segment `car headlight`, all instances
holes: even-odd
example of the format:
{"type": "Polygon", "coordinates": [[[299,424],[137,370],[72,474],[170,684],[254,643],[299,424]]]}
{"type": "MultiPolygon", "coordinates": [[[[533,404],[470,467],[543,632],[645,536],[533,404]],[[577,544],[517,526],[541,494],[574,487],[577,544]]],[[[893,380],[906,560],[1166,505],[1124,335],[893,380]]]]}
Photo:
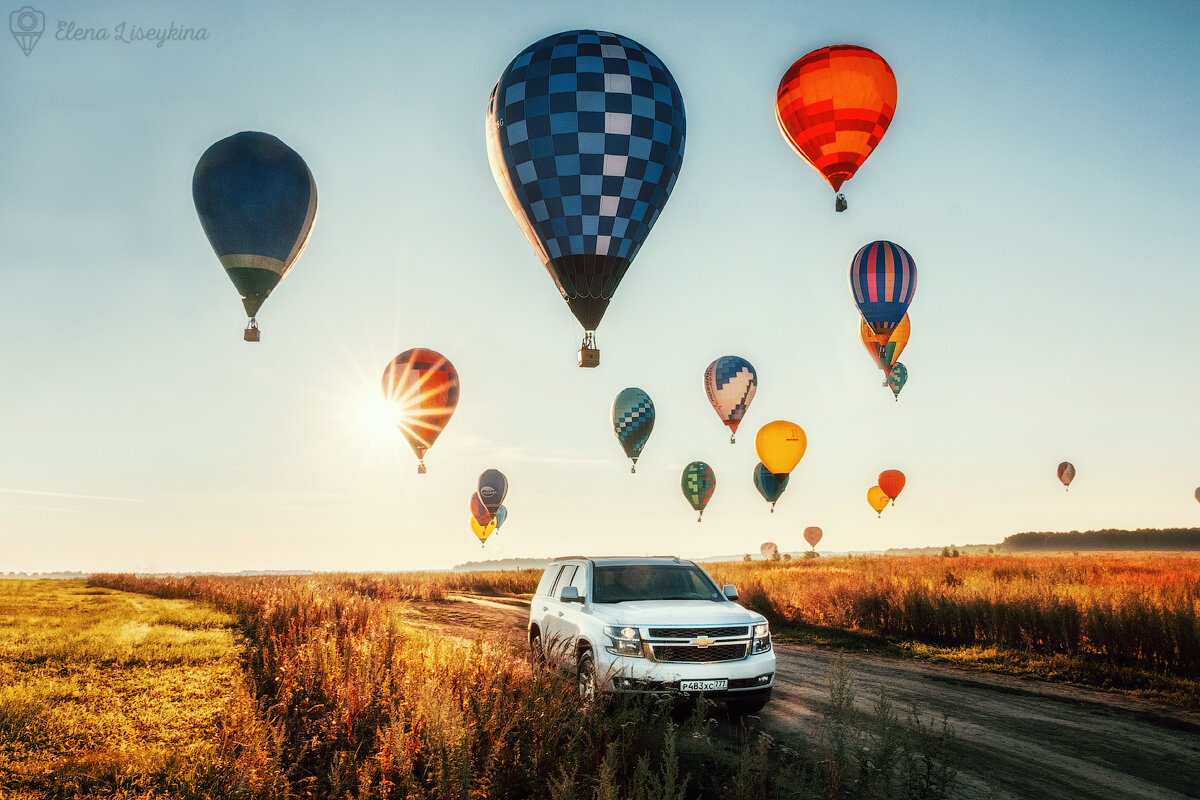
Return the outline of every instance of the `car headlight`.
{"type": "Polygon", "coordinates": [[[604,633],[611,639],[611,645],[605,648],[610,653],[630,657],[643,657],[642,641],[639,632],[635,627],[611,625],[604,628],[604,633]]]}
{"type": "Polygon", "coordinates": [[[753,637],[752,653],[761,653],[771,650],[771,642],[768,623],[764,623],[756,624],[753,628],[753,637]]]}

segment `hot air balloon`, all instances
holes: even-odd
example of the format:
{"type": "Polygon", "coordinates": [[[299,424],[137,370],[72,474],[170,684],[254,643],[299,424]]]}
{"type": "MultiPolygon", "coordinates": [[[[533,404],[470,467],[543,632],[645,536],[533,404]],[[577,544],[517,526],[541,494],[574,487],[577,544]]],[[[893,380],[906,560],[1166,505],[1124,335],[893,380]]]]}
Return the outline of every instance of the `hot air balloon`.
{"type": "Polygon", "coordinates": [[[909,253],[897,244],[887,241],[876,241],[863,246],[852,259],[849,270],[850,288],[863,319],[875,334],[877,344],[884,346],[903,319],[915,292],[917,273],[914,261],[909,253]]]}
{"type": "Polygon", "coordinates": [[[775,106],[776,117],[784,137],[797,152],[824,177],[836,193],[835,211],[844,211],[848,205],[839,190],[844,182],[852,177],[877,145],[889,126],[896,108],[897,88],[894,74],[885,60],[869,49],[851,45],[835,45],[810,52],[792,65],[780,81],[775,106]]]}
{"type": "Polygon", "coordinates": [[[641,389],[630,387],[621,391],[614,400],[611,411],[612,422],[615,434],[626,455],[632,459],[631,472],[636,472],[636,463],[653,429],[655,418],[654,404],[648,394],[641,389]]]}
{"type": "Polygon", "coordinates": [[[786,474],[773,474],[760,462],[753,470],[753,481],[756,488],[766,501],[771,504],[771,512],[773,513],[775,504],[785,489],[790,476],[786,474]]]}
{"type": "Polygon", "coordinates": [[[495,527],[497,533],[507,519],[507,511],[506,506],[501,505],[497,510],[495,514],[495,527]]]}
{"type": "Polygon", "coordinates": [[[1199,501],[1200,503],[1200,487],[1198,487],[1195,492],[1195,497],[1198,503],[1199,501]]]}
{"type": "Polygon", "coordinates": [[[887,494],[878,486],[872,486],[867,493],[867,501],[872,508],[877,511],[881,518],[882,511],[887,505],[889,501],[887,494]]]}
{"type": "Polygon", "coordinates": [[[865,320],[859,319],[860,339],[876,364],[885,375],[885,386],[887,376],[903,351],[909,339],[911,326],[908,314],[905,314],[901,321],[893,330],[885,344],[880,345],[877,337],[865,320]]]}
{"type": "Polygon", "coordinates": [[[730,442],[734,444],[736,431],[755,394],[757,385],[757,375],[752,365],[743,358],[736,356],[722,356],[714,361],[706,368],[704,376],[704,387],[709,400],[720,419],[731,431],[730,442]]]}
{"type": "Polygon", "coordinates": [[[764,559],[771,560],[778,556],[778,546],[773,542],[765,542],[760,545],[760,552],[764,559]]]}
{"type": "Polygon", "coordinates": [[[548,36],[524,49],[504,70],[490,96],[486,124],[488,155],[494,177],[513,215],[585,332],[578,365],[593,368],[600,362],[594,334],[618,285],[664,207],[682,164],[685,135],[685,112],[679,88],[661,60],[637,42],[617,34],[588,30],[572,30],[548,36]]]}
{"type": "Polygon", "coordinates": [[[714,472],[709,465],[701,461],[695,461],[688,464],[682,472],[681,487],[684,495],[695,511],[699,511],[698,522],[702,521],[702,513],[710,500],[715,490],[716,481],[714,472]]]}
{"type": "Polygon", "coordinates": [[[801,427],[791,422],[778,420],[769,423],[760,428],[756,436],[756,450],[760,460],[767,470],[777,475],[790,473],[803,457],[807,444],[806,435],[801,427]]]}
{"type": "Polygon", "coordinates": [[[213,249],[239,293],[249,320],[244,336],[245,341],[260,341],[256,315],[271,291],[290,270],[307,243],[317,212],[317,194],[314,179],[303,158],[276,137],[262,132],[241,132],[214,143],[200,158],[193,175],[192,194],[198,217],[213,249]]]}
{"type": "Polygon", "coordinates": [[[494,520],[482,525],[475,519],[471,517],[470,526],[472,531],[480,541],[482,548],[488,537],[495,531],[497,526],[494,520]]]}
{"type": "Polygon", "coordinates": [[[897,362],[893,367],[888,376],[887,385],[893,392],[898,403],[898,396],[907,381],[908,371],[904,364],[897,362]]]}
{"type": "Polygon", "coordinates": [[[397,355],[388,365],[382,376],[383,391],[385,398],[397,406],[399,416],[397,426],[418,458],[418,475],[427,472],[422,458],[439,436],[452,416],[458,402],[460,386],[458,374],[451,363],[441,354],[427,348],[414,348],[397,355]]]}
{"type": "Polygon", "coordinates": [[[1069,491],[1069,486],[1076,475],[1076,471],[1072,463],[1063,461],[1057,468],[1057,476],[1066,488],[1066,491],[1069,491]]]}
{"type": "Polygon", "coordinates": [[[494,521],[495,515],[489,510],[486,507],[478,492],[472,494],[469,503],[469,509],[473,519],[481,525],[486,525],[494,521]]]}
{"type": "Polygon", "coordinates": [[[896,498],[905,486],[905,476],[900,470],[890,469],[880,473],[878,477],[878,486],[888,498],[892,500],[893,505],[896,498]]]}
{"type": "Polygon", "coordinates": [[[816,545],[819,543],[823,535],[821,527],[811,526],[804,529],[803,536],[806,542],[815,550],[816,545]]]}
{"type": "Polygon", "coordinates": [[[508,486],[506,477],[499,471],[495,469],[486,469],[479,477],[477,485],[477,493],[485,508],[494,515],[503,502],[508,486]]]}

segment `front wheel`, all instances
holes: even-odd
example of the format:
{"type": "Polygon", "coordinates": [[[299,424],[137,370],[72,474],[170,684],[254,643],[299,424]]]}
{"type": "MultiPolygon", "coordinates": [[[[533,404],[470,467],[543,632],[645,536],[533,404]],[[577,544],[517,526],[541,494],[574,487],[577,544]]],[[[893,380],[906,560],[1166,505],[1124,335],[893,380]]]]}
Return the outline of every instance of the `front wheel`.
{"type": "Polygon", "coordinates": [[[546,665],[546,661],[542,645],[542,638],[540,632],[535,630],[531,635],[530,640],[530,662],[534,670],[539,670],[544,669],[546,665]]]}
{"type": "Polygon", "coordinates": [[[577,667],[577,679],[579,696],[583,699],[588,700],[595,699],[597,692],[597,684],[594,658],[591,650],[585,650],[578,656],[577,667]]]}

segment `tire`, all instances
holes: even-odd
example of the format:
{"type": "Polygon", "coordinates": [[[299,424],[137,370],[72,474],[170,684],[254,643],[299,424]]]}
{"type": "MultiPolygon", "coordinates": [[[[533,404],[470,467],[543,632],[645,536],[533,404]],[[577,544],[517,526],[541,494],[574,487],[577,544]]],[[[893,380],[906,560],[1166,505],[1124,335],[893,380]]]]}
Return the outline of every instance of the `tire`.
{"type": "Polygon", "coordinates": [[[531,633],[530,640],[530,663],[535,671],[539,671],[546,668],[546,661],[544,652],[542,646],[542,639],[540,631],[536,629],[531,633]]]}
{"type": "Polygon", "coordinates": [[[744,698],[728,699],[724,701],[728,713],[734,716],[747,716],[759,713],[767,704],[771,698],[771,690],[767,688],[766,692],[756,692],[744,698]]]}
{"type": "Polygon", "coordinates": [[[590,649],[585,649],[579,655],[577,661],[577,683],[579,695],[584,700],[594,700],[598,693],[594,658],[590,649]]]}

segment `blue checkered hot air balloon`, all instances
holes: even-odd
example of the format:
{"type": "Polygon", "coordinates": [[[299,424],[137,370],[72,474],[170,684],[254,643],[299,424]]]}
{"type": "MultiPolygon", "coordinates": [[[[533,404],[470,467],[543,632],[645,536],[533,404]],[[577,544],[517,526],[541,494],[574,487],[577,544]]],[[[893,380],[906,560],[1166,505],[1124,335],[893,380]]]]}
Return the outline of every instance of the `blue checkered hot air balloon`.
{"type": "Polygon", "coordinates": [[[255,316],[269,294],[293,266],[306,244],[317,212],[317,194],[314,179],[302,157],[273,135],[259,132],[240,132],[215,143],[204,152],[194,171],[192,191],[195,207],[208,240],[241,297],[249,320],[244,337],[247,342],[260,340],[255,316]]]}
{"type": "Polygon", "coordinates": [[[702,521],[702,515],[715,490],[716,481],[714,471],[707,463],[700,461],[695,461],[688,464],[684,469],[681,479],[681,488],[684,495],[694,510],[699,511],[698,522],[702,521]]]}
{"type": "Polygon", "coordinates": [[[646,392],[638,388],[630,387],[621,391],[614,400],[611,413],[614,432],[626,455],[632,459],[631,472],[636,472],[636,463],[653,429],[655,418],[655,410],[652,400],[646,392]]]}
{"type": "Polygon", "coordinates": [[[721,420],[731,431],[731,444],[735,442],[734,435],[747,410],[756,392],[757,384],[757,375],[752,365],[746,359],[736,356],[723,356],[713,361],[706,369],[704,376],[704,386],[707,397],[721,420]]]}
{"type": "Polygon", "coordinates": [[[551,35],[525,48],[504,70],[490,96],[486,124],[489,161],[503,197],[570,308],[585,330],[580,366],[595,366],[599,363],[593,335],[619,283],[665,205],[682,163],[686,119],[680,91],[663,62],[637,42],[618,34],[589,30],[574,30],[551,35]]]}

